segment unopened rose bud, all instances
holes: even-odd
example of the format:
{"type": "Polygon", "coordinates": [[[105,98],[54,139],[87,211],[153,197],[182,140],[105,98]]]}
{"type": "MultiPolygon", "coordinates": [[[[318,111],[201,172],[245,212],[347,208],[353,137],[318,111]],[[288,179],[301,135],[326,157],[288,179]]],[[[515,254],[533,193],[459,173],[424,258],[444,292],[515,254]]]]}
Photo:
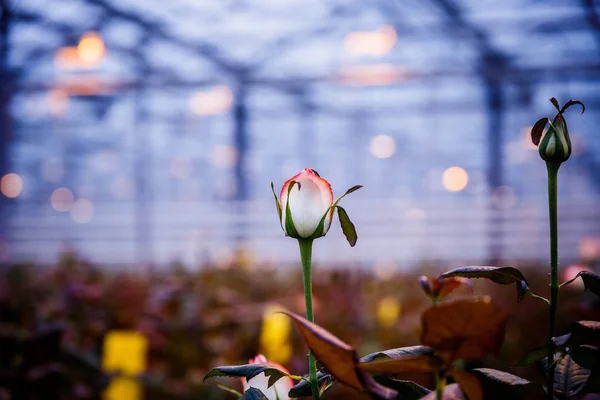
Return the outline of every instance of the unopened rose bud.
{"type": "Polygon", "coordinates": [[[287,236],[298,239],[315,239],[326,235],[330,227],[335,209],[337,208],[342,230],[352,247],[356,243],[357,237],[355,229],[346,212],[338,203],[346,195],[360,189],[360,185],[354,186],[334,202],[332,189],[328,181],[320,177],[320,175],[310,168],[306,168],[298,174],[286,181],[282,188],[278,199],[274,189],[273,184],[271,184],[282,228],[287,236]]]}
{"type": "Polygon", "coordinates": [[[572,146],[565,120],[561,113],[558,113],[549,128],[547,132],[542,139],[538,147],[539,153],[542,159],[548,162],[561,163],[568,160],[572,151],[572,146]]]}
{"type": "Polygon", "coordinates": [[[323,236],[329,231],[333,215],[333,209],[330,209],[334,201],[332,189],[328,181],[322,178],[312,169],[306,168],[301,172],[285,182],[280,194],[281,204],[281,224],[287,236],[306,239],[323,236]],[[322,227],[319,226],[323,217],[324,219],[322,227]]]}
{"type": "Polygon", "coordinates": [[[568,160],[572,152],[572,146],[565,118],[563,114],[566,109],[574,104],[580,104],[584,110],[584,105],[580,102],[576,100],[569,100],[561,109],[555,97],[550,100],[558,112],[551,123],[548,118],[543,118],[536,122],[532,130],[532,137],[533,143],[537,145],[541,158],[547,162],[552,163],[559,164],[568,160]],[[548,123],[549,127],[545,135],[542,135],[543,130],[548,123]]]}
{"type": "Polygon", "coordinates": [[[419,279],[419,283],[422,288],[424,291],[428,296],[432,296],[433,294],[433,292],[429,278],[426,276],[420,276],[419,279]]]}

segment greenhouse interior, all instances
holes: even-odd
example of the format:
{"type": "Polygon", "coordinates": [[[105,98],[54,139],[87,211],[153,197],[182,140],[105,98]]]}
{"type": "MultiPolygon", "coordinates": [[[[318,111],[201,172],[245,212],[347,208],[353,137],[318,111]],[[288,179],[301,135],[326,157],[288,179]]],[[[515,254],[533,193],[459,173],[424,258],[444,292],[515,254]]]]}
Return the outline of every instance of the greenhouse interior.
{"type": "Polygon", "coordinates": [[[169,0],[0,0],[0,400],[9,399],[342,399],[600,399],[600,271],[600,2],[596,0],[169,0]],[[449,329],[435,333],[447,317],[449,329]]]}

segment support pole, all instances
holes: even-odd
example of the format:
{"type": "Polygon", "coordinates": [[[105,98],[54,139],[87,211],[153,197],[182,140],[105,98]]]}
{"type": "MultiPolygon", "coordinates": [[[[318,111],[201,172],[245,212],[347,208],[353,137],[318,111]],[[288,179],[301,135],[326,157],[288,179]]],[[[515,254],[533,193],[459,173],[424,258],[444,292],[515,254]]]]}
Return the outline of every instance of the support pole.
{"type": "MultiPolygon", "coordinates": [[[[12,121],[9,111],[9,106],[13,96],[15,88],[15,82],[13,74],[9,69],[8,60],[10,46],[9,33],[11,14],[7,0],[0,0],[0,178],[10,171],[9,147],[13,137],[12,121]]],[[[12,201],[0,193],[0,247],[8,234],[8,221],[9,217],[8,208],[12,201]]]]}
{"type": "Polygon", "coordinates": [[[495,265],[501,261],[503,254],[503,226],[502,211],[493,200],[494,197],[497,193],[497,189],[503,185],[503,145],[503,135],[504,101],[502,87],[499,81],[493,79],[487,78],[485,83],[488,123],[486,139],[487,147],[487,179],[490,192],[488,211],[488,257],[490,265],[495,265]]]}

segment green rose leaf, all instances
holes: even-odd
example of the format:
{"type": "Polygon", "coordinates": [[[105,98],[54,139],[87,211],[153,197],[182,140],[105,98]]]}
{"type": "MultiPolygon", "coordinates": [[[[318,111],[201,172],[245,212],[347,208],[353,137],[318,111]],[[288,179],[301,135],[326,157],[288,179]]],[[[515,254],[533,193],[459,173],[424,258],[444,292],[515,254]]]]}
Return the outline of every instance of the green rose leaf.
{"type": "Polygon", "coordinates": [[[541,346],[537,347],[531,350],[519,360],[516,364],[516,366],[524,366],[532,364],[548,356],[550,346],[548,344],[541,346]]]}
{"type": "MultiPolygon", "coordinates": [[[[312,395],[310,383],[305,380],[301,380],[291,388],[288,394],[291,398],[307,397],[312,395]]],[[[317,373],[317,380],[320,388],[322,388],[333,382],[334,378],[330,374],[319,371],[317,373]]]]}
{"type": "Polygon", "coordinates": [[[402,380],[389,378],[381,376],[375,377],[375,381],[384,386],[390,388],[394,390],[398,393],[396,400],[418,400],[432,392],[430,390],[414,382],[407,380],[402,380]]]}
{"type": "Polygon", "coordinates": [[[591,370],[596,369],[600,369],[600,347],[588,345],[580,345],[582,346],[577,346],[569,350],[569,353],[575,362],[583,367],[591,370]]]}
{"type": "Polygon", "coordinates": [[[396,375],[409,372],[432,372],[442,366],[443,362],[438,358],[432,354],[422,354],[418,355],[408,355],[400,358],[390,359],[376,359],[370,362],[364,362],[359,364],[359,368],[369,373],[387,375],[396,375]]]}
{"type": "MultiPolygon", "coordinates": [[[[365,363],[377,360],[390,359],[394,359],[426,354],[433,355],[435,351],[428,347],[419,345],[379,351],[363,356],[359,361],[365,363]]],[[[402,390],[406,391],[408,386],[415,385],[414,392],[420,393],[419,399],[430,391],[412,382],[391,379],[376,375],[375,380],[385,386],[396,390],[400,392],[400,396],[408,396],[402,390]],[[422,388],[425,392],[415,387],[422,388]],[[398,390],[397,386],[403,387],[398,390]]],[[[311,391],[309,383],[305,381],[300,381],[293,387],[289,393],[290,397],[296,397],[311,396],[311,391]]],[[[334,381],[334,379],[329,373],[318,372],[317,376],[320,386],[322,386],[329,381],[334,381]]],[[[411,399],[411,397],[406,397],[406,400],[411,399]]],[[[405,397],[398,397],[403,400],[405,397]]]]}
{"type": "Polygon", "coordinates": [[[538,400],[543,400],[545,397],[545,391],[539,384],[524,379],[506,372],[493,369],[483,368],[470,370],[470,373],[476,376],[479,380],[483,389],[485,400],[501,400],[515,398],[538,400]]]}
{"type": "Polygon", "coordinates": [[[585,290],[593,293],[600,296],[600,276],[587,271],[583,271],[578,274],[580,276],[584,283],[585,290]]]}
{"type": "Polygon", "coordinates": [[[357,236],[356,229],[354,225],[351,221],[346,211],[340,206],[336,206],[338,211],[338,215],[342,230],[347,240],[351,247],[355,246],[357,240],[357,236]]]}
{"type": "Polygon", "coordinates": [[[569,345],[574,345],[591,344],[593,345],[600,344],[600,322],[596,321],[577,321],[572,324],[571,329],[570,338],[568,341],[569,345]]]}
{"type": "Polygon", "coordinates": [[[269,387],[273,385],[276,381],[285,376],[288,376],[293,378],[297,378],[267,364],[244,364],[246,365],[232,366],[222,366],[213,368],[212,370],[208,372],[203,381],[209,378],[221,376],[231,377],[235,377],[239,378],[244,377],[249,380],[262,373],[269,378],[268,383],[269,387]]]}
{"type": "Polygon", "coordinates": [[[596,369],[592,370],[590,375],[587,381],[587,383],[583,390],[584,392],[589,393],[600,393],[600,369],[596,369]]]}
{"type": "Polygon", "coordinates": [[[364,186],[361,185],[355,185],[349,189],[333,203],[332,207],[336,207],[340,200],[345,197],[345,196],[358,190],[364,186]]]}
{"type": "Polygon", "coordinates": [[[561,284],[560,287],[568,285],[573,282],[579,278],[581,278],[584,284],[585,291],[589,291],[599,296],[600,296],[600,276],[595,274],[588,271],[581,271],[573,278],[561,284]]]}
{"type": "Polygon", "coordinates": [[[392,349],[380,351],[369,354],[365,356],[360,359],[361,362],[368,362],[383,359],[399,359],[405,357],[417,356],[422,355],[433,355],[434,351],[429,347],[418,345],[416,346],[412,346],[392,349]]]}
{"type": "MultiPolygon", "coordinates": [[[[586,385],[590,376],[590,370],[583,367],[575,362],[570,355],[555,355],[555,361],[557,363],[554,375],[554,384],[553,393],[556,397],[563,398],[571,397],[581,392],[586,385]]],[[[547,363],[547,359],[542,359],[539,364],[545,376],[548,370],[547,363]]]]}
{"type": "Polygon", "coordinates": [[[517,294],[517,302],[521,301],[529,290],[528,284],[524,276],[518,269],[510,267],[478,266],[469,266],[465,267],[460,267],[442,274],[440,277],[445,278],[455,277],[476,278],[483,278],[488,279],[498,284],[507,285],[514,283],[516,284],[517,294]]]}
{"type": "Polygon", "coordinates": [[[259,389],[253,388],[249,388],[243,395],[243,396],[238,399],[240,400],[269,400],[259,389]]]}
{"type": "Polygon", "coordinates": [[[346,191],[346,192],[343,196],[347,195],[360,189],[364,186],[360,185],[355,185],[346,191]]]}

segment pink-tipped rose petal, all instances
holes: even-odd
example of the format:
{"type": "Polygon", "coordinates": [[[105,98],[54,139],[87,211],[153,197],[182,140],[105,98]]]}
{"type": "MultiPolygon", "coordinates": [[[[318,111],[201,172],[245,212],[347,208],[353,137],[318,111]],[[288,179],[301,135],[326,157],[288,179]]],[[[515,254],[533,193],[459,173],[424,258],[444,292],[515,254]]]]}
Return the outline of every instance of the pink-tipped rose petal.
{"type": "MultiPolygon", "coordinates": [[[[281,377],[276,383],[270,387],[268,387],[268,377],[263,373],[262,373],[247,381],[245,378],[242,378],[243,389],[245,393],[250,387],[260,390],[269,400],[290,400],[288,394],[290,390],[294,385],[293,379],[287,377],[281,377]]],[[[259,354],[253,359],[248,360],[250,364],[265,364],[278,369],[289,374],[289,372],[282,366],[276,363],[270,362],[261,354],[259,354]]]]}
{"type": "MultiPolygon", "coordinates": [[[[286,222],[286,206],[288,199],[288,189],[291,182],[294,181],[299,182],[291,190],[289,198],[289,203],[292,220],[298,234],[301,238],[310,238],[314,233],[323,217],[334,201],[332,189],[328,181],[322,178],[311,169],[305,167],[305,169],[284,183],[280,196],[282,211],[282,224],[285,230],[286,222]]],[[[332,209],[325,218],[322,236],[326,234],[330,227],[333,215],[332,209]]],[[[290,232],[285,233],[289,236],[290,232]]]]}

